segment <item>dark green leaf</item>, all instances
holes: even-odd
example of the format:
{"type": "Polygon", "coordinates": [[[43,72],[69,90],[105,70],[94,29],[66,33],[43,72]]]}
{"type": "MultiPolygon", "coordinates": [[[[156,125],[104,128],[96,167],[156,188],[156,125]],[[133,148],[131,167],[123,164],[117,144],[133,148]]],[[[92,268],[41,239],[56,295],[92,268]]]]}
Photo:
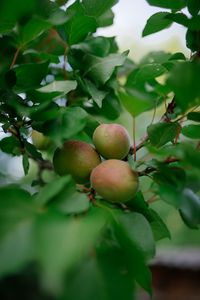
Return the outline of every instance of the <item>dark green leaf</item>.
{"type": "Polygon", "coordinates": [[[174,0],[176,1],[172,0],[147,0],[148,3],[153,6],[156,6],[164,8],[175,9],[181,9],[185,7],[187,3],[187,0],[174,0]]]}
{"type": "Polygon", "coordinates": [[[83,0],[82,3],[83,6],[86,14],[90,16],[98,17],[99,16],[103,14],[107,11],[114,5],[119,1],[117,0],[109,0],[105,1],[91,0],[83,0]]]}
{"type": "Polygon", "coordinates": [[[198,51],[200,49],[199,32],[200,31],[193,31],[188,29],[186,35],[186,43],[187,47],[193,51],[194,53],[194,51],[198,51]]]}
{"type": "Polygon", "coordinates": [[[168,82],[169,86],[171,87],[175,94],[176,98],[176,102],[183,112],[185,111],[192,106],[200,104],[200,87],[198,78],[200,73],[200,64],[198,63],[186,62],[182,62],[173,68],[169,77],[168,82]]]}
{"type": "Polygon", "coordinates": [[[13,136],[9,136],[11,137],[6,137],[1,140],[0,141],[0,147],[1,151],[6,152],[4,153],[15,155],[13,156],[18,155],[22,154],[21,153],[20,144],[17,138],[13,136]]]}
{"type": "Polygon", "coordinates": [[[169,142],[173,141],[173,140],[176,136],[180,126],[178,123],[159,123],[155,124],[148,126],[147,130],[150,141],[152,145],[158,148],[164,145],[169,142]]]}
{"type": "Polygon", "coordinates": [[[49,63],[47,62],[43,62],[41,63],[34,63],[22,64],[18,66],[14,69],[16,73],[17,81],[16,85],[16,89],[22,90],[23,91],[28,89],[32,89],[35,87],[37,88],[40,84],[42,80],[45,76],[47,73],[49,63]]]}
{"type": "Polygon", "coordinates": [[[198,0],[188,0],[187,6],[188,8],[188,12],[189,10],[190,14],[194,16],[195,15],[197,15],[200,10],[200,1],[198,0]]]}
{"type": "Polygon", "coordinates": [[[187,137],[194,139],[200,139],[200,125],[186,125],[188,126],[184,126],[182,129],[182,134],[187,137]]]}
{"type": "Polygon", "coordinates": [[[169,13],[165,12],[158,12],[160,13],[156,13],[153,15],[148,19],[144,29],[142,33],[142,36],[146,36],[153,33],[157,32],[169,27],[172,23],[173,22],[165,17],[169,15],[169,13]]]}
{"type": "Polygon", "coordinates": [[[24,174],[27,175],[29,170],[30,165],[29,162],[28,156],[25,152],[25,155],[24,153],[22,157],[22,161],[24,172],[24,174]]]}
{"type": "Polygon", "coordinates": [[[78,107],[70,107],[68,108],[61,108],[59,113],[56,119],[45,123],[43,129],[43,133],[48,136],[52,138],[56,144],[60,145],[64,140],[71,138],[78,133],[83,130],[86,124],[87,120],[86,121],[87,114],[82,108],[78,107]]]}
{"type": "Polygon", "coordinates": [[[181,13],[175,13],[177,14],[172,13],[170,14],[168,14],[166,18],[172,21],[182,25],[186,27],[190,26],[189,25],[189,20],[185,14],[181,13]]]}
{"type": "Polygon", "coordinates": [[[67,11],[67,15],[69,19],[69,20],[64,26],[65,31],[66,33],[66,37],[68,44],[72,45],[80,42],[86,38],[89,33],[95,32],[97,27],[97,23],[95,19],[92,17],[86,14],[83,8],[80,3],[76,2],[70,6],[67,11]]]}
{"type": "Polygon", "coordinates": [[[20,45],[19,46],[21,47],[32,41],[42,34],[45,31],[51,27],[51,24],[45,20],[42,19],[37,17],[33,17],[22,29],[21,33],[19,37],[19,41],[20,45]]]}
{"type": "Polygon", "coordinates": [[[190,120],[198,122],[200,122],[200,112],[192,112],[187,115],[187,119],[190,120]]]}

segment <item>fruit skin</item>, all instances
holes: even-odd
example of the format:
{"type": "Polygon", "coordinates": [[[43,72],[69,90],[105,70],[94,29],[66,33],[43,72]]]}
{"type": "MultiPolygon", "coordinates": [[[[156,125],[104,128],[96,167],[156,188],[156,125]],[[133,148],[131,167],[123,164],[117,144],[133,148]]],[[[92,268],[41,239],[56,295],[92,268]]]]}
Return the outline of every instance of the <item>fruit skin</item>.
{"type": "Polygon", "coordinates": [[[100,196],[101,196],[105,199],[110,202],[120,202],[124,203],[132,199],[137,191],[139,183],[138,176],[137,172],[131,169],[127,162],[122,161],[114,159],[104,161],[93,170],[90,178],[92,186],[100,196]]]}
{"type": "Polygon", "coordinates": [[[62,148],[56,149],[53,159],[53,163],[55,171],[61,176],[65,175],[70,174],[77,183],[85,183],[89,180],[92,169],[96,167],[101,161],[99,154],[95,150],[92,146],[84,142],[75,140],[71,140],[65,142],[62,148]]]}
{"type": "Polygon", "coordinates": [[[97,150],[102,156],[103,157],[107,159],[122,159],[126,157],[129,151],[130,147],[130,140],[129,135],[126,129],[122,126],[118,124],[100,124],[95,130],[93,134],[93,141],[95,146],[97,150]]]}
{"type": "Polygon", "coordinates": [[[42,134],[42,133],[35,130],[33,130],[31,135],[33,144],[38,150],[48,150],[48,149],[52,144],[52,142],[50,138],[42,134]]]}

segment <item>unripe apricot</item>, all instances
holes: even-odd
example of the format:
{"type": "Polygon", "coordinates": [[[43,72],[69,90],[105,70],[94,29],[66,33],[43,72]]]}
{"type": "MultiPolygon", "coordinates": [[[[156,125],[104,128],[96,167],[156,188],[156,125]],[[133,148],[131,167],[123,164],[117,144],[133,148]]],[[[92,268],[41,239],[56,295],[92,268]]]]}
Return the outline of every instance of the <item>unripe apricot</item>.
{"type": "Polygon", "coordinates": [[[122,159],[126,157],[129,151],[130,147],[130,142],[129,135],[126,129],[122,126],[118,124],[100,124],[95,130],[93,136],[93,141],[95,146],[97,150],[104,158],[109,159],[122,159]]]}
{"type": "Polygon", "coordinates": [[[75,140],[71,140],[65,142],[62,148],[56,149],[53,159],[53,163],[55,171],[60,175],[65,175],[70,174],[74,179],[78,183],[84,183],[89,181],[91,171],[101,162],[100,156],[98,154],[92,146],[84,142],[75,140]]]}
{"type": "Polygon", "coordinates": [[[114,159],[104,161],[93,170],[90,178],[92,186],[96,191],[102,197],[110,202],[126,202],[132,199],[136,193],[138,188],[138,176],[137,172],[131,169],[127,162],[122,161],[114,159]]]}
{"type": "Polygon", "coordinates": [[[46,136],[42,133],[35,130],[33,130],[31,136],[33,144],[38,150],[49,150],[47,149],[51,146],[52,142],[50,138],[46,136]]]}

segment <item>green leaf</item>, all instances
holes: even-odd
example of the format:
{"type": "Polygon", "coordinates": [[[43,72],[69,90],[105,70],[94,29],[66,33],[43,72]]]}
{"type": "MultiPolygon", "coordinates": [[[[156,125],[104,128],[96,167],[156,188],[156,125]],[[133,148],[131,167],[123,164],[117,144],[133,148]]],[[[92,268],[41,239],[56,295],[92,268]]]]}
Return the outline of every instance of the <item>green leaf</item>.
{"type": "Polygon", "coordinates": [[[100,245],[97,249],[97,257],[98,271],[100,271],[101,276],[101,280],[104,287],[103,292],[108,296],[102,299],[113,299],[117,300],[126,299],[133,299],[133,279],[129,270],[128,262],[124,256],[124,254],[122,250],[116,247],[114,247],[105,243],[104,245],[100,245]]]}
{"type": "Polygon", "coordinates": [[[187,115],[187,119],[190,120],[198,122],[200,122],[200,112],[192,112],[187,115]]]}
{"type": "Polygon", "coordinates": [[[29,162],[28,156],[25,152],[25,155],[24,153],[22,157],[22,161],[24,172],[24,174],[27,175],[29,170],[30,165],[29,162]]]}
{"type": "Polygon", "coordinates": [[[32,199],[30,194],[26,191],[19,188],[19,187],[10,185],[0,188],[1,199],[0,200],[0,240],[2,239],[16,228],[22,223],[32,219],[36,212],[36,207],[32,199]]]}
{"type": "MultiPolygon", "coordinates": [[[[33,226],[34,224],[32,220],[25,219],[20,221],[14,226],[12,230],[0,241],[0,276],[4,276],[10,274],[18,272],[34,259],[34,244],[33,233],[34,235],[33,226]],[[13,253],[13,248],[14,250],[14,256],[13,253]]],[[[13,215],[13,218],[16,214],[16,211],[13,215]]],[[[12,222],[12,220],[9,221],[12,222]]]]}
{"type": "Polygon", "coordinates": [[[120,225],[121,226],[122,226],[124,231],[126,231],[126,234],[129,238],[143,254],[146,259],[152,258],[155,254],[155,245],[153,236],[150,225],[143,215],[138,213],[133,212],[131,213],[124,214],[119,217],[120,225]]]}
{"type": "Polygon", "coordinates": [[[77,82],[73,80],[64,80],[62,81],[54,81],[47,85],[40,87],[42,88],[37,89],[38,92],[43,93],[51,93],[53,99],[54,98],[59,96],[63,96],[65,95],[69,92],[76,89],[77,85],[77,82]]]}
{"type": "Polygon", "coordinates": [[[103,58],[92,55],[89,54],[85,55],[83,63],[85,66],[85,71],[84,76],[87,76],[86,75],[98,84],[104,84],[111,76],[117,66],[121,66],[125,61],[126,58],[129,52],[125,52],[121,54],[111,54],[106,57],[103,57],[103,58]]]}
{"type": "Polygon", "coordinates": [[[23,46],[32,41],[38,37],[45,31],[51,27],[51,24],[45,20],[42,19],[37,17],[33,17],[28,23],[26,23],[21,32],[19,36],[20,47],[23,46]]]}
{"type": "Polygon", "coordinates": [[[138,245],[134,241],[130,233],[130,227],[127,232],[127,228],[120,224],[120,222],[117,224],[115,224],[115,233],[117,240],[119,243],[122,249],[123,253],[123,255],[129,263],[129,271],[136,280],[150,295],[152,294],[151,281],[151,273],[149,269],[146,265],[144,256],[142,252],[138,249],[138,245]]]}
{"type": "Polygon", "coordinates": [[[109,0],[105,1],[91,0],[83,0],[82,3],[83,6],[86,14],[90,16],[98,17],[103,14],[107,11],[119,1],[117,0],[109,0]]]}
{"type": "Polygon", "coordinates": [[[96,31],[97,26],[97,22],[94,18],[89,16],[85,13],[83,8],[80,3],[76,2],[70,6],[67,11],[67,16],[69,17],[69,21],[64,25],[64,29],[66,34],[67,42],[71,45],[76,44],[84,40],[87,36],[89,34],[96,31]]]}
{"type": "Polygon", "coordinates": [[[195,15],[197,15],[200,10],[200,1],[198,0],[189,0],[187,4],[188,10],[190,13],[190,14],[194,16],[195,15]]]}
{"type": "Polygon", "coordinates": [[[196,31],[190,30],[188,28],[186,35],[186,46],[194,52],[199,50],[200,49],[199,32],[200,31],[196,31]]]}
{"type": "Polygon", "coordinates": [[[150,5],[164,8],[173,9],[179,9],[177,10],[184,8],[186,6],[187,2],[187,0],[174,0],[176,1],[172,0],[146,0],[150,5]]]}
{"type": "Polygon", "coordinates": [[[71,138],[83,130],[87,122],[87,113],[82,108],[78,107],[70,107],[66,108],[61,108],[58,115],[56,119],[44,123],[43,130],[42,132],[46,135],[52,138],[57,145],[61,145],[62,142],[67,139],[71,138]]]}
{"type": "Polygon", "coordinates": [[[130,114],[134,117],[135,117],[146,111],[150,110],[155,107],[158,99],[158,97],[156,94],[148,93],[135,89],[131,88],[133,89],[127,89],[127,92],[121,91],[119,93],[119,97],[123,105],[130,114]]]}
{"type": "Polygon", "coordinates": [[[37,247],[37,256],[43,271],[44,277],[54,281],[51,281],[60,285],[62,276],[66,271],[70,271],[72,267],[77,266],[83,257],[88,254],[88,252],[93,246],[101,232],[101,231],[105,224],[106,218],[100,209],[94,209],[83,217],[77,218],[71,218],[67,219],[63,216],[52,212],[45,216],[41,216],[38,220],[36,233],[37,247]]]}
{"type": "Polygon", "coordinates": [[[16,155],[20,155],[21,153],[21,148],[20,150],[21,146],[19,140],[15,137],[13,136],[9,136],[11,137],[6,137],[0,140],[0,147],[1,151],[6,152],[4,153],[10,154],[15,156],[16,155]]]}
{"type": "Polygon", "coordinates": [[[32,63],[22,64],[14,68],[14,69],[16,73],[17,81],[16,85],[16,89],[22,91],[29,89],[37,88],[46,75],[47,74],[49,62],[43,62],[41,63],[32,63]]]}
{"type": "Polygon", "coordinates": [[[166,18],[184,26],[187,27],[189,26],[189,20],[185,14],[181,13],[175,13],[177,14],[172,13],[170,14],[168,14],[168,16],[166,18]]]}
{"type": "Polygon", "coordinates": [[[144,29],[142,33],[142,35],[143,37],[148,35],[162,30],[169,27],[172,23],[173,22],[165,17],[169,15],[169,13],[165,12],[158,12],[160,13],[156,13],[153,15],[148,19],[144,29]]]}
{"type": "Polygon", "coordinates": [[[189,62],[181,62],[173,68],[167,82],[174,92],[176,97],[176,102],[183,112],[184,112],[189,108],[196,105],[200,104],[200,87],[198,78],[200,71],[200,65],[199,63],[189,62]]]}
{"type": "Polygon", "coordinates": [[[91,81],[87,80],[85,80],[86,88],[88,92],[92,98],[95,103],[101,108],[102,106],[102,102],[105,97],[106,97],[107,93],[106,91],[101,90],[97,89],[97,88],[91,81]]]}
{"type": "Polygon", "coordinates": [[[194,139],[200,139],[200,125],[186,125],[188,126],[184,126],[182,129],[182,134],[187,137],[194,139]]]}
{"type": "Polygon", "coordinates": [[[154,64],[147,64],[141,67],[138,71],[135,76],[135,80],[137,84],[138,83],[152,79],[157,77],[161,75],[166,72],[166,68],[160,64],[152,63],[154,64]]]}
{"type": "Polygon", "coordinates": [[[75,190],[75,185],[71,177],[72,176],[64,176],[56,179],[45,185],[39,192],[35,198],[35,202],[39,204],[40,206],[46,204],[55,197],[64,189],[69,189],[69,187],[73,189],[74,192],[75,190]]]}
{"type": "Polygon", "coordinates": [[[150,141],[152,145],[158,148],[164,145],[169,142],[173,141],[175,138],[180,127],[181,126],[177,123],[158,123],[148,126],[147,130],[150,141]]]}
{"type": "Polygon", "coordinates": [[[66,187],[64,191],[54,199],[56,200],[54,201],[53,206],[54,207],[61,212],[67,214],[79,214],[87,211],[90,207],[90,202],[88,197],[86,194],[75,191],[66,191],[66,187]]]}
{"type": "Polygon", "coordinates": [[[183,219],[188,226],[192,228],[197,228],[197,224],[198,226],[200,223],[200,197],[199,197],[191,190],[186,188],[186,189],[183,190],[180,208],[180,212],[183,219]]]}
{"type": "Polygon", "coordinates": [[[148,219],[150,223],[151,228],[154,236],[154,238],[156,241],[160,240],[164,238],[171,238],[170,232],[169,231],[166,225],[157,212],[152,209],[149,209],[148,212],[148,219]]]}

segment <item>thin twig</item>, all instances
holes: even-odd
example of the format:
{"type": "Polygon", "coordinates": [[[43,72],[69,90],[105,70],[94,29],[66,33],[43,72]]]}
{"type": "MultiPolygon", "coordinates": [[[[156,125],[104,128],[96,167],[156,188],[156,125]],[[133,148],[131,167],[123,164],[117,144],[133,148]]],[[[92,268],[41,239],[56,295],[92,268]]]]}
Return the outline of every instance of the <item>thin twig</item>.
{"type": "Polygon", "coordinates": [[[19,46],[18,48],[17,48],[12,61],[10,67],[10,69],[14,66],[18,57],[19,53],[21,49],[19,46]]]}

